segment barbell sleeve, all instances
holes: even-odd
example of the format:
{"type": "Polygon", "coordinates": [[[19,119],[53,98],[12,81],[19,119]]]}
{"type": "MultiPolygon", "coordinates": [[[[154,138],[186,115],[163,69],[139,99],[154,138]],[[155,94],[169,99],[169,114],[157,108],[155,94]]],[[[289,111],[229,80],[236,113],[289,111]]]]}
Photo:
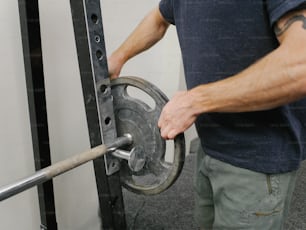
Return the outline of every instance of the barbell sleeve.
{"type": "Polygon", "coordinates": [[[132,144],[132,139],[131,135],[126,135],[115,139],[113,143],[104,145],[100,145],[91,149],[73,156],[64,160],[51,165],[38,171],[31,176],[25,178],[11,184],[4,186],[0,188],[0,202],[8,198],[24,191],[30,188],[43,183],[57,176],[77,167],[90,161],[96,159],[109,152],[111,152],[122,146],[132,144]]]}

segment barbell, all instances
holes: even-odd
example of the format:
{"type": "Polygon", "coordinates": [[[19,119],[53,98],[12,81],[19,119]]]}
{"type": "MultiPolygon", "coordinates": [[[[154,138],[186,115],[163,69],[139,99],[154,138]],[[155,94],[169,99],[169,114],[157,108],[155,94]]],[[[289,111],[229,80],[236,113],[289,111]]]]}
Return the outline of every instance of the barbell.
{"type": "Polygon", "coordinates": [[[154,85],[143,79],[136,77],[121,77],[111,82],[111,90],[114,107],[115,121],[118,137],[111,143],[100,145],[87,151],[78,154],[40,170],[29,176],[0,188],[0,201],[4,200],[19,193],[53,178],[90,161],[98,158],[105,154],[111,154],[120,160],[120,178],[123,186],[127,189],[135,193],[149,195],[161,193],[170,187],[178,177],[183,167],[185,156],[185,143],[184,134],[179,134],[172,142],[174,151],[172,159],[166,159],[166,151],[169,141],[166,142],[161,136],[157,124],[159,116],[164,105],[167,103],[168,99],[162,91],[154,85]],[[137,98],[131,94],[130,88],[136,88],[149,97],[154,102],[151,106],[142,98],[137,98]]]}
{"type": "Polygon", "coordinates": [[[88,162],[116,149],[121,146],[132,143],[132,138],[128,134],[127,136],[116,139],[112,144],[108,145],[100,145],[87,151],[81,153],[49,166],[38,171],[31,176],[25,178],[13,183],[0,188],[0,201],[4,200],[10,197],[28,189],[32,187],[43,183],[57,176],[88,162]]]}

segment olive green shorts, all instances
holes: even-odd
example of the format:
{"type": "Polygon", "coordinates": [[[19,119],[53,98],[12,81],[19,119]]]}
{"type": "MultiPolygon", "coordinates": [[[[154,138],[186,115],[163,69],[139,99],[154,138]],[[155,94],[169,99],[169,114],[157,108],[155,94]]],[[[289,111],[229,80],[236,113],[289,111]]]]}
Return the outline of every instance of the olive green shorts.
{"type": "Polygon", "coordinates": [[[282,228],[288,209],[295,183],[296,171],[282,174],[266,174],[255,172],[245,169],[239,168],[215,159],[207,155],[200,149],[198,152],[196,173],[194,181],[195,189],[195,219],[201,229],[228,230],[232,229],[235,230],[245,229],[250,230],[278,230],[282,228]]]}

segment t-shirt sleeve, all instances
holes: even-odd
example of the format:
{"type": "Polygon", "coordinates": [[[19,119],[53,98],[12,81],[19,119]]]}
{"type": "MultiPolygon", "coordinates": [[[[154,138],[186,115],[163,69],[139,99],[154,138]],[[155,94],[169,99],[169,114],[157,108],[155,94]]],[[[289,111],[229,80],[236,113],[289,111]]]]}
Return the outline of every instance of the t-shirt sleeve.
{"type": "Polygon", "coordinates": [[[174,24],[175,24],[173,9],[173,0],[161,0],[159,4],[159,9],[162,15],[169,23],[174,24]]]}
{"type": "Polygon", "coordinates": [[[296,9],[294,8],[298,8],[301,4],[306,3],[306,0],[267,0],[267,7],[269,14],[270,20],[270,24],[272,25],[277,21],[285,14],[290,11],[296,9]]]}

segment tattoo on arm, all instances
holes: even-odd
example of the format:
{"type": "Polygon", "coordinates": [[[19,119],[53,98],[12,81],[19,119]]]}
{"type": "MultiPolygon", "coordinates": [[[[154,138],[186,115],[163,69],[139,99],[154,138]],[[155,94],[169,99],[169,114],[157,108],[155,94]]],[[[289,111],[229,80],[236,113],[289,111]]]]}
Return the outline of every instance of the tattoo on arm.
{"type": "Polygon", "coordinates": [[[295,15],[293,16],[286,21],[284,25],[280,28],[276,22],[274,29],[276,36],[279,36],[283,34],[293,23],[297,21],[301,21],[303,24],[302,28],[303,27],[306,31],[306,17],[303,15],[295,15]]]}

